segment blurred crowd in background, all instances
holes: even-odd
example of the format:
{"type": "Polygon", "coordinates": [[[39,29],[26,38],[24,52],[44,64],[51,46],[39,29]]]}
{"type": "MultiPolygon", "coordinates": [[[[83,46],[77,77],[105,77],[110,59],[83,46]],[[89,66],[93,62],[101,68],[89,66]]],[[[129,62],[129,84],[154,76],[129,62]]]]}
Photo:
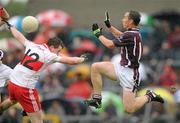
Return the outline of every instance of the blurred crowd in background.
{"type": "MultiPolygon", "coordinates": [[[[110,50],[104,47],[92,33],[91,29],[82,27],[82,29],[73,28],[73,18],[66,12],[59,9],[49,9],[43,11],[36,15],[40,23],[39,31],[28,34],[24,33],[21,25],[24,15],[18,15],[11,16],[9,22],[13,25],[20,31],[25,34],[28,39],[36,43],[46,43],[48,39],[56,36],[62,39],[65,47],[61,52],[70,56],[79,56],[83,53],[89,53],[89,59],[85,64],[75,65],[74,66],[57,63],[49,66],[42,74],[37,86],[40,93],[40,97],[44,114],[53,114],[57,115],[62,123],[89,122],[107,122],[114,123],[118,122],[133,123],[145,122],[150,123],[176,123],[180,122],[180,91],[179,87],[180,63],[180,13],[177,11],[164,11],[155,13],[152,15],[148,15],[144,13],[141,13],[142,19],[140,26],[144,47],[140,67],[140,71],[142,79],[138,94],[142,96],[147,88],[153,89],[165,99],[165,104],[161,105],[155,103],[146,105],[143,109],[132,115],[129,115],[124,112],[121,97],[122,88],[120,87],[118,82],[113,82],[104,77],[103,106],[100,110],[93,109],[86,106],[82,103],[83,100],[89,98],[91,95],[92,87],[90,77],[90,67],[93,62],[106,61],[119,62],[120,58],[118,50],[110,50]]],[[[3,25],[0,29],[0,48],[5,52],[5,56],[3,59],[3,63],[13,68],[20,61],[23,56],[24,49],[10,34],[3,25]]],[[[22,117],[20,114],[20,108],[18,104],[17,106],[11,108],[5,112],[0,117],[0,123],[22,123],[22,117]]],[[[115,37],[106,30],[102,32],[108,37],[112,39],[115,37]]],[[[5,88],[0,91],[4,94],[4,98],[7,98],[7,89],[5,88]]],[[[119,30],[123,30],[120,26],[119,30]]],[[[11,15],[11,10],[8,11],[11,15]]]]}

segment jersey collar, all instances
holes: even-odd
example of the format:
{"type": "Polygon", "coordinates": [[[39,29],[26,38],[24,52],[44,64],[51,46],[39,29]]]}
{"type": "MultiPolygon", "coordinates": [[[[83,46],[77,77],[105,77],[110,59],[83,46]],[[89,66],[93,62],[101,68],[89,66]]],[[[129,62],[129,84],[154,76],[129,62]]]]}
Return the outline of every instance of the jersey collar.
{"type": "Polygon", "coordinates": [[[128,31],[139,31],[139,28],[129,28],[128,31]]]}
{"type": "Polygon", "coordinates": [[[43,46],[49,50],[50,50],[47,44],[43,44],[43,46]]]}

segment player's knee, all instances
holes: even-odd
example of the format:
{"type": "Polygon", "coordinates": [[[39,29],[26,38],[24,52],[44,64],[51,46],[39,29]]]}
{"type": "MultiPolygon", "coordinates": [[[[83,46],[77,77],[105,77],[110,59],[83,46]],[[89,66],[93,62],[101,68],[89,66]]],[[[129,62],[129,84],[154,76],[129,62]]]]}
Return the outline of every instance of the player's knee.
{"type": "Polygon", "coordinates": [[[91,67],[92,72],[93,71],[97,71],[99,67],[99,63],[93,63],[91,67]]]}
{"type": "Polygon", "coordinates": [[[41,122],[43,118],[43,114],[40,110],[39,112],[32,113],[28,113],[28,116],[30,116],[30,119],[35,122],[32,123],[36,122],[34,123],[39,123],[40,120],[41,122]]]}
{"type": "Polygon", "coordinates": [[[40,115],[34,116],[30,116],[31,121],[34,123],[42,123],[43,117],[41,113],[40,115]]]}
{"type": "Polygon", "coordinates": [[[130,114],[135,112],[135,110],[133,106],[124,106],[125,112],[126,112],[130,114]]]}

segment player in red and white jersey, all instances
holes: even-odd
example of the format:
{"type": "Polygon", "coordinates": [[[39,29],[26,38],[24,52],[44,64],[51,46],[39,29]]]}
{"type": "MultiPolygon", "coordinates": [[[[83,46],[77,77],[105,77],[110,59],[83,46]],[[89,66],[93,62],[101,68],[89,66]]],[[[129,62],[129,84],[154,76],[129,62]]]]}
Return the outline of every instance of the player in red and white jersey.
{"type": "MultiPolygon", "coordinates": [[[[11,72],[12,74],[13,69],[6,65],[2,63],[2,61],[4,54],[2,50],[0,50],[0,89],[6,88],[8,84],[8,82],[10,78],[11,72]]],[[[8,100],[6,103],[7,107],[9,107],[17,103],[13,103],[13,102],[8,100]]],[[[2,100],[2,96],[3,96],[0,92],[0,103],[2,100]]],[[[22,115],[27,115],[25,111],[22,111],[22,115]]]]}
{"type": "Polygon", "coordinates": [[[81,57],[71,57],[62,55],[62,56],[58,55],[63,46],[62,45],[62,41],[58,38],[53,38],[48,40],[47,44],[36,44],[32,42],[27,40],[24,35],[20,32],[14,27],[10,25],[7,21],[5,21],[11,32],[13,36],[25,46],[25,53],[24,57],[20,63],[15,67],[10,76],[10,80],[8,83],[8,90],[10,99],[4,101],[0,106],[0,111],[2,111],[8,108],[6,104],[10,102],[14,103],[19,102],[27,113],[33,123],[42,123],[42,114],[41,107],[38,96],[38,93],[35,87],[36,83],[38,81],[40,74],[47,66],[56,62],[64,63],[69,64],[78,64],[83,62],[88,58],[84,55],[81,57]]]}
{"type": "Polygon", "coordinates": [[[138,87],[140,83],[139,74],[139,61],[141,57],[142,51],[142,42],[141,35],[138,28],[138,25],[140,21],[140,16],[139,12],[135,11],[126,11],[122,20],[123,27],[127,30],[124,32],[122,32],[118,30],[113,26],[111,26],[109,18],[108,13],[106,13],[106,18],[105,23],[111,33],[115,36],[115,40],[111,40],[105,37],[102,33],[101,28],[99,28],[98,24],[93,24],[92,28],[93,32],[95,35],[107,48],[112,49],[116,48],[120,49],[121,61],[118,63],[113,64],[113,63],[107,61],[105,62],[101,62],[93,63],[91,69],[91,78],[93,86],[93,90],[92,99],[88,100],[85,100],[85,103],[90,106],[93,106],[97,108],[101,107],[101,102],[102,96],[101,98],[102,84],[102,77],[103,75],[114,81],[119,81],[119,82],[123,89],[123,95],[122,95],[124,107],[126,112],[131,113],[135,112],[136,111],[140,108],[146,103],[152,101],[156,101],[161,103],[165,103],[162,97],[154,92],[150,90],[147,91],[146,95],[138,97],[136,97],[136,92],[138,87]]]}
{"type": "MultiPolygon", "coordinates": [[[[63,59],[62,57],[57,55],[61,48],[61,44],[59,48],[58,46],[55,52],[56,52],[56,54],[51,52],[50,50],[52,50],[47,46],[52,44],[49,43],[54,42],[55,44],[55,45],[59,43],[60,39],[56,38],[52,38],[54,39],[50,39],[48,43],[42,45],[36,44],[27,40],[24,41],[24,45],[26,48],[24,57],[19,64],[17,64],[12,73],[10,77],[10,80],[15,84],[25,88],[34,89],[36,84],[37,83],[41,72],[50,64],[57,62],[66,62],[68,61],[63,61],[64,57],[63,59]],[[20,76],[22,77],[19,77],[20,76]]],[[[72,64],[69,62],[68,60],[69,64],[72,64]]],[[[75,61],[71,61],[72,63],[75,61]]],[[[80,59],[82,60],[81,57],[80,59]]],[[[74,59],[76,59],[75,57],[74,59]]]]}

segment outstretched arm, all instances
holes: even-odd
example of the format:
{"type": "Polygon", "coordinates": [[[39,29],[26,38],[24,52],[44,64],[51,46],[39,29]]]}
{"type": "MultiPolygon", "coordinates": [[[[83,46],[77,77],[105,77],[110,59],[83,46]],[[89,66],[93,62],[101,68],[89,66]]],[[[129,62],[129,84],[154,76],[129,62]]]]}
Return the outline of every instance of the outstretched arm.
{"type": "Polygon", "coordinates": [[[115,38],[115,40],[111,40],[102,35],[102,31],[99,27],[98,24],[93,24],[92,26],[92,30],[95,36],[100,40],[102,44],[108,48],[112,49],[113,48],[117,46],[121,47],[122,46],[127,46],[135,44],[133,43],[135,42],[130,40],[133,40],[129,38],[134,38],[132,37],[123,39],[119,37],[115,38]],[[129,41],[127,41],[128,39],[129,41]]]}
{"type": "Polygon", "coordinates": [[[107,11],[105,14],[106,18],[104,22],[106,26],[112,34],[116,37],[118,37],[122,34],[124,33],[118,30],[118,29],[111,25],[109,15],[107,11]]]}
{"type": "Polygon", "coordinates": [[[112,49],[113,48],[117,46],[121,47],[122,46],[133,46],[134,45],[134,41],[126,41],[131,39],[124,39],[122,40],[117,38],[113,40],[107,39],[105,36],[101,35],[100,37],[99,35],[99,40],[107,47],[112,49]]]}
{"type": "Polygon", "coordinates": [[[88,59],[89,54],[87,53],[85,53],[83,54],[79,57],[73,57],[67,56],[63,54],[59,54],[58,56],[60,56],[58,60],[57,58],[57,62],[68,64],[74,65],[72,64],[77,64],[87,61],[88,59]]]}
{"type": "Polygon", "coordinates": [[[111,33],[116,37],[119,37],[124,33],[118,30],[118,29],[113,26],[109,27],[111,28],[108,28],[111,33]]]}
{"type": "Polygon", "coordinates": [[[71,64],[72,65],[81,63],[85,61],[85,59],[81,57],[72,57],[66,56],[62,56],[62,57],[59,62],[67,64],[71,64]]]}
{"type": "Polygon", "coordinates": [[[99,39],[103,45],[110,49],[114,48],[115,46],[112,40],[109,39],[102,35],[98,37],[100,38],[99,39]]]}
{"type": "Polygon", "coordinates": [[[27,41],[27,40],[24,35],[20,32],[13,26],[7,21],[5,20],[3,20],[6,24],[7,25],[9,30],[10,30],[12,34],[18,41],[24,45],[25,45],[25,41],[27,41]]]}
{"type": "Polygon", "coordinates": [[[12,27],[14,26],[10,27],[10,30],[12,34],[18,41],[24,45],[25,44],[25,40],[26,42],[27,40],[24,35],[20,32],[14,27],[12,27]]]}

